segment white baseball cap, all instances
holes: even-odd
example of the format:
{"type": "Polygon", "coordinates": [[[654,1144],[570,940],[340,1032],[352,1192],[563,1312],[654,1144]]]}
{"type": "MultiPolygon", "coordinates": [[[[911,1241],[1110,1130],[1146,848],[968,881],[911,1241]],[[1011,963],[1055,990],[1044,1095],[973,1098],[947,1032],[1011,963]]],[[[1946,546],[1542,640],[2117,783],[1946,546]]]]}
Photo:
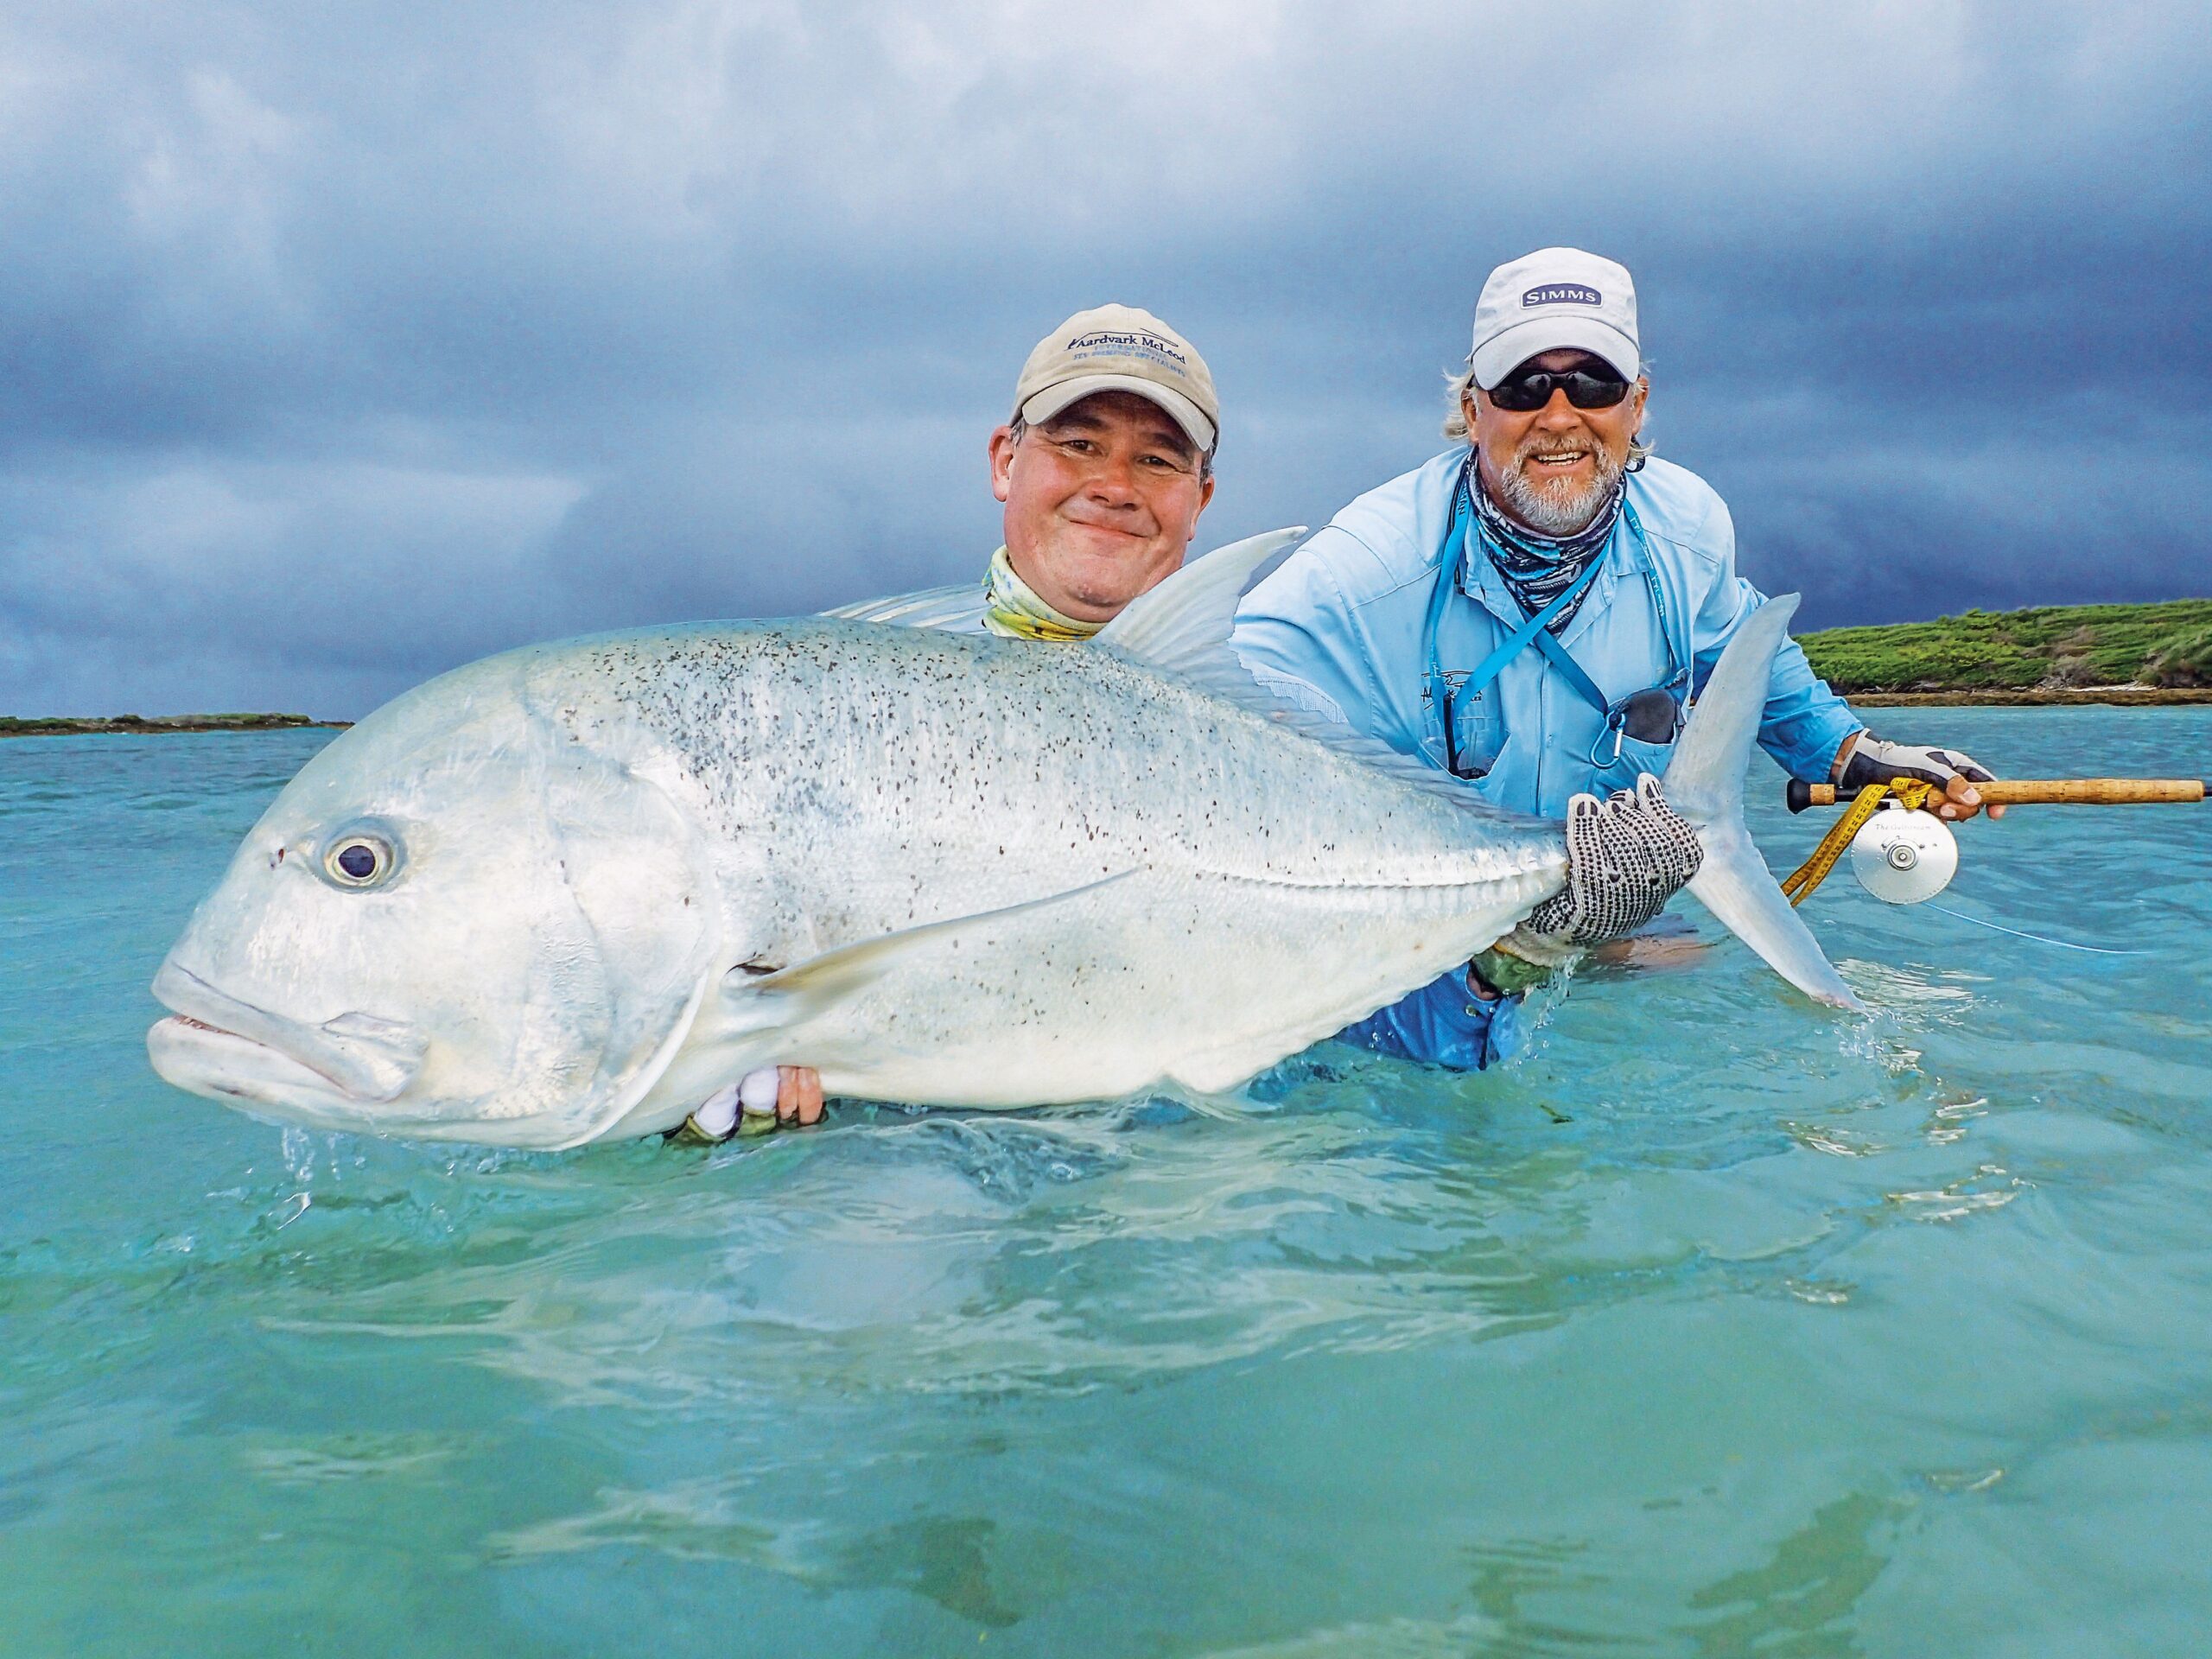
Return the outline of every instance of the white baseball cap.
{"type": "Polygon", "coordinates": [[[1218,428],[1218,402],[1209,368],[1188,342],[1147,311],[1116,303],[1077,313],[1039,342],[1029,356],[1017,384],[1014,414],[1033,426],[1051,418],[1084,397],[1109,389],[1129,391],[1154,402],[1173,418],[1204,454],[1214,451],[1218,428]]]}
{"type": "Polygon", "coordinates": [[[1571,347],[1599,356],[1631,383],[1637,378],[1641,364],[1635,292],[1628,270],[1616,262],[1577,249],[1553,246],[1496,267],[1485,282],[1476,307],[1470,361],[1477,385],[1487,391],[1503,380],[1516,366],[1544,352],[1571,347]]]}

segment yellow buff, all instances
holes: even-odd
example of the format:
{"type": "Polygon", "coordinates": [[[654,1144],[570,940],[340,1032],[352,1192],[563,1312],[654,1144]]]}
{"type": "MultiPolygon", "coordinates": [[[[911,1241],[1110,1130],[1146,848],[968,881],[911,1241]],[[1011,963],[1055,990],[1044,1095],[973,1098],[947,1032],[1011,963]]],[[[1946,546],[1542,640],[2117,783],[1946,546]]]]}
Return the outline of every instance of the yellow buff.
{"type": "Polygon", "coordinates": [[[1090,638],[1104,627],[1103,622],[1087,622],[1066,616],[1042,599],[1015,572],[1003,544],[994,553],[984,584],[986,605],[983,620],[988,631],[1001,637],[1056,642],[1078,641],[1090,638]]]}

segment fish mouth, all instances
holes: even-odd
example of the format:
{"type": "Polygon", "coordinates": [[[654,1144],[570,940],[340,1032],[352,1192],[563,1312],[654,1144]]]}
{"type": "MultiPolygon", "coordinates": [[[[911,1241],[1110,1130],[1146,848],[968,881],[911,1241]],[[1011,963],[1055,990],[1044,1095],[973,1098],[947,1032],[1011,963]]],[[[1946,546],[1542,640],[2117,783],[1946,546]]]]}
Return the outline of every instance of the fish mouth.
{"type": "Polygon", "coordinates": [[[156,1071],[168,1081],[197,1094],[314,1109],[390,1103],[406,1089],[420,1071],[427,1044],[403,1024],[360,1013],[347,1013],[316,1026],[293,1020],[232,997],[172,960],[165,963],[152,985],[155,996],[173,1012],[148,1032],[149,1055],[156,1071]]]}
{"type": "Polygon", "coordinates": [[[188,1092],[232,1103],[272,1107],[325,1127],[342,1127],[329,1116],[362,1104],[327,1077],[268,1046],[185,1016],[171,1015],[155,1023],[147,1033],[148,1055],[154,1070],[165,1081],[188,1092]]]}

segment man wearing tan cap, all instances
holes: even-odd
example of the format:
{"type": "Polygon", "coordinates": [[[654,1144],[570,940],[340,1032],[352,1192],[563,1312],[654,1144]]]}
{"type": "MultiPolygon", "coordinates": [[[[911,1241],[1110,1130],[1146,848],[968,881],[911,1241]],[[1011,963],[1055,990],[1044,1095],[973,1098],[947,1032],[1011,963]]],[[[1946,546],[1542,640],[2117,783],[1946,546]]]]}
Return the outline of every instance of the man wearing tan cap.
{"type": "Polygon", "coordinates": [[[1074,315],[1037,344],[1020,375],[1009,421],[993,430],[988,443],[994,493],[1004,505],[1004,544],[992,556],[980,587],[965,583],[841,607],[830,615],[1056,641],[1089,639],[1135,598],[1181,567],[1198,521],[1212,494],[1219,406],[1208,366],[1188,342],[1147,311],[1112,303],[1074,315]]]}
{"type": "MultiPolygon", "coordinates": [[[[1003,543],[992,556],[980,584],[970,582],[842,607],[828,615],[1055,642],[1079,641],[1093,636],[1131,601],[1181,568],[1199,517],[1213,495],[1220,410],[1207,365],[1184,338],[1147,311],[1113,303],[1075,314],[1037,344],[1020,372],[1009,421],[992,430],[988,445],[994,494],[1004,505],[1003,543]]],[[[697,1133],[712,1139],[732,1132],[740,1109],[807,1125],[819,1121],[823,1108],[820,1078],[813,1068],[785,1066],[755,1073],[703,1105],[693,1119],[697,1133]]]]}

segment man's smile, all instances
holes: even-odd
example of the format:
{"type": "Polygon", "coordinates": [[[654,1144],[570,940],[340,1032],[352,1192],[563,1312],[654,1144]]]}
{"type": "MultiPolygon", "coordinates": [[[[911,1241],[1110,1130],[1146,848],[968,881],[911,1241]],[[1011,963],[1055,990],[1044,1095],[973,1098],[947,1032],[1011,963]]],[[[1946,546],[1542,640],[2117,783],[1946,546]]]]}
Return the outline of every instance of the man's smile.
{"type": "Polygon", "coordinates": [[[1064,520],[1070,529],[1098,537],[1139,542],[1147,541],[1156,531],[1151,529],[1110,523],[1102,523],[1092,519],[1063,515],[1064,520]]]}

